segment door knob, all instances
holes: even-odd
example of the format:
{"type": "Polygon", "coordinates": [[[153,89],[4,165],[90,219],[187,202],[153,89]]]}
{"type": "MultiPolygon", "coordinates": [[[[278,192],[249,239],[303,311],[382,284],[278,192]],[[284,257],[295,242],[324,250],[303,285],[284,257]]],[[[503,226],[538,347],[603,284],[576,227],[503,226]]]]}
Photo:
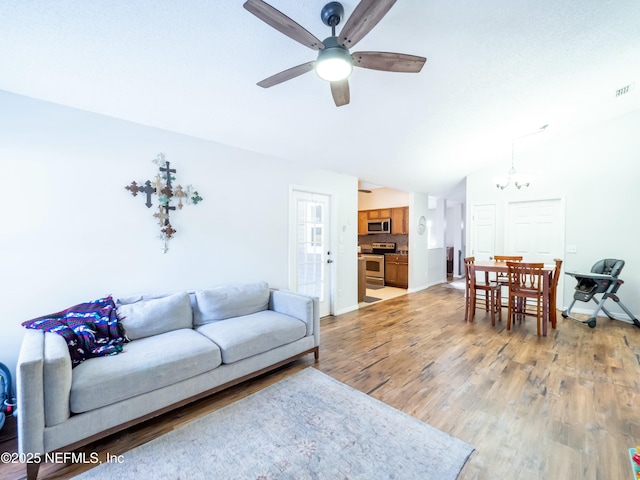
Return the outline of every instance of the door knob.
{"type": "Polygon", "coordinates": [[[333,260],[332,259],[328,259],[327,262],[328,263],[333,263],[333,260]]]}

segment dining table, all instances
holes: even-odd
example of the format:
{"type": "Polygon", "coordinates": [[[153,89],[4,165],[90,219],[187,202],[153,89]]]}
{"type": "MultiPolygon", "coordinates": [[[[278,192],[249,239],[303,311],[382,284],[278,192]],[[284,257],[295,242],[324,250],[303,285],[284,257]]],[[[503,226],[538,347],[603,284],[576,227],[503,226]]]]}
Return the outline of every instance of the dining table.
{"type": "MultiPolygon", "coordinates": [[[[550,308],[556,308],[550,305],[552,278],[556,267],[556,264],[544,264],[543,271],[543,302],[542,309],[542,335],[547,336],[548,325],[550,317],[550,308]]],[[[499,262],[492,260],[476,260],[474,263],[475,271],[478,272],[508,274],[508,267],[506,262],[499,262]]],[[[552,320],[552,328],[556,329],[556,322],[552,320]]]]}

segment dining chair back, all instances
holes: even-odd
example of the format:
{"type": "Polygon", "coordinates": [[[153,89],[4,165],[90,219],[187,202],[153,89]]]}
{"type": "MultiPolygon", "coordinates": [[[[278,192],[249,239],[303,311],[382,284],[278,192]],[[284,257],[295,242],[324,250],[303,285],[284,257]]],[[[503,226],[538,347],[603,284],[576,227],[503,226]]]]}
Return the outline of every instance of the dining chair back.
{"type": "Polygon", "coordinates": [[[475,313],[475,298],[472,303],[472,295],[475,296],[475,290],[474,292],[475,282],[471,279],[475,280],[475,269],[474,267],[475,257],[468,257],[464,258],[465,272],[465,322],[469,320],[470,315],[472,320],[475,313]]]}
{"type": "Polygon", "coordinates": [[[516,262],[507,262],[508,270],[508,283],[509,287],[508,300],[508,311],[507,330],[510,330],[511,325],[516,319],[520,321],[527,315],[531,316],[535,315],[537,320],[537,334],[541,335],[541,324],[543,308],[543,275],[544,263],[516,262]],[[528,300],[533,301],[536,308],[535,313],[527,312],[526,308],[528,300]]]}
{"type": "MultiPolygon", "coordinates": [[[[514,262],[520,262],[523,260],[523,256],[507,255],[494,255],[494,261],[499,263],[514,262]]],[[[495,281],[499,282],[505,286],[508,284],[508,274],[499,272],[496,273],[496,277],[495,281]]]]}
{"type": "Polygon", "coordinates": [[[497,314],[499,320],[501,320],[501,302],[500,285],[494,282],[482,283],[477,280],[475,266],[475,257],[467,257],[464,259],[465,267],[465,321],[473,322],[477,303],[480,302],[484,305],[486,311],[491,314],[492,325],[495,325],[495,318],[497,314]],[[484,293],[482,297],[478,297],[478,292],[484,293]]]}
{"type": "Polygon", "coordinates": [[[497,262],[509,262],[507,261],[515,262],[519,262],[523,260],[523,256],[513,256],[495,255],[493,259],[497,262]]]}
{"type": "Polygon", "coordinates": [[[557,290],[563,259],[554,259],[555,264],[555,268],[553,274],[549,296],[549,319],[553,328],[556,328],[557,322],[557,308],[556,304],[557,298],[557,290]]]}

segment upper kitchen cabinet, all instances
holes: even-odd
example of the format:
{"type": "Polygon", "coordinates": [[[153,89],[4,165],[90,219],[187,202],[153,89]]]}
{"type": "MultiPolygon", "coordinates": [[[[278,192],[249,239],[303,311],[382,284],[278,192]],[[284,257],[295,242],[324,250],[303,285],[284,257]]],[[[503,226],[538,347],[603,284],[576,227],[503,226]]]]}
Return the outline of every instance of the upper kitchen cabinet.
{"type": "Polygon", "coordinates": [[[409,232],[409,207],[397,207],[393,208],[365,210],[358,211],[358,235],[366,235],[368,230],[367,223],[370,220],[387,219],[391,218],[391,234],[407,235],[409,232]]]}
{"type": "Polygon", "coordinates": [[[408,207],[400,207],[396,208],[392,208],[390,214],[391,212],[391,228],[392,234],[408,234],[409,232],[408,224],[409,216],[408,211],[408,207]]]}
{"type": "Polygon", "coordinates": [[[375,210],[368,210],[368,219],[382,219],[391,218],[391,210],[393,209],[377,209],[375,210]]]}
{"type": "Polygon", "coordinates": [[[358,214],[358,235],[367,235],[368,231],[368,230],[367,226],[369,217],[368,216],[368,211],[364,210],[366,211],[359,211],[358,214]]]}

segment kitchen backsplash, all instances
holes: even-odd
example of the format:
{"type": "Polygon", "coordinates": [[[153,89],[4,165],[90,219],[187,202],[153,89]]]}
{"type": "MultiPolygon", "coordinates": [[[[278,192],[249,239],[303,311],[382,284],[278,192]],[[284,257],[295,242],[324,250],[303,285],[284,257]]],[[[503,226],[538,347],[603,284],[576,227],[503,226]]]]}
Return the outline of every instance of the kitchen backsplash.
{"type": "Polygon", "coordinates": [[[397,251],[408,251],[408,235],[390,234],[375,234],[371,235],[358,235],[358,245],[361,247],[362,251],[370,247],[373,242],[395,242],[397,251]]]}

